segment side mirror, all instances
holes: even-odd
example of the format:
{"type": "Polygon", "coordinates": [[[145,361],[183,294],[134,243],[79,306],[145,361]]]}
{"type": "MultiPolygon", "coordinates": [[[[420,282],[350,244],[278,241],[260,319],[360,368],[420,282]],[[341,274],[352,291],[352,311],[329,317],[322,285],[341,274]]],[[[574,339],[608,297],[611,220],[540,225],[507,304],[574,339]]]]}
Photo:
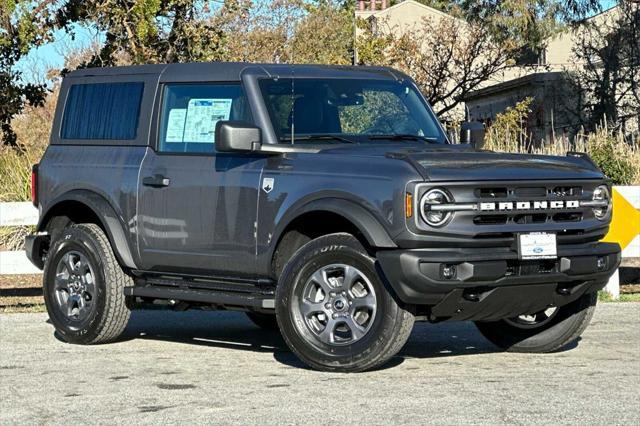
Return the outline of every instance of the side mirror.
{"type": "Polygon", "coordinates": [[[463,122],[461,125],[461,137],[460,139],[461,143],[465,143],[470,144],[476,149],[480,149],[484,146],[485,131],[484,124],[480,122],[463,122]]]}
{"type": "Polygon", "coordinates": [[[217,121],[215,131],[215,144],[217,152],[223,152],[254,151],[259,150],[261,143],[261,130],[257,127],[251,124],[245,122],[231,121],[217,121]]]}

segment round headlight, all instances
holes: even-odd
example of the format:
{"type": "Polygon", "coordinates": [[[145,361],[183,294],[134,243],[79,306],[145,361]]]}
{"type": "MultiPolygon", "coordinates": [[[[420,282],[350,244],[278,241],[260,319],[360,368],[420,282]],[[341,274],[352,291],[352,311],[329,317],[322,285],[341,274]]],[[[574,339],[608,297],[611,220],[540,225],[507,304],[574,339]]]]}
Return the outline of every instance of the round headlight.
{"type": "Polygon", "coordinates": [[[600,185],[594,190],[592,199],[595,201],[606,202],[606,205],[594,207],[593,210],[595,217],[600,220],[604,220],[607,216],[611,205],[610,194],[608,188],[604,185],[600,185]]]}
{"type": "Polygon", "coordinates": [[[434,210],[433,206],[450,203],[452,198],[443,190],[439,189],[431,189],[422,196],[420,203],[420,209],[422,218],[431,226],[440,226],[444,224],[450,216],[451,212],[438,210],[434,210]]]}

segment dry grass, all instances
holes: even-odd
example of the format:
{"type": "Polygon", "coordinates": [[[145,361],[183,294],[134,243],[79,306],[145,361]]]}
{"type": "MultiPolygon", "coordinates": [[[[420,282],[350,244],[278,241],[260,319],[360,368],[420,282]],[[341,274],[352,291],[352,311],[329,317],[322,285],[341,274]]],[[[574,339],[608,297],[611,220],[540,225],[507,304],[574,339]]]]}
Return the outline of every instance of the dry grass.
{"type": "MultiPolygon", "coordinates": [[[[30,148],[25,148],[21,150],[0,146],[0,175],[2,178],[0,181],[0,202],[21,201],[30,201],[31,193],[30,181],[32,164],[38,162],[41,155],[40,153],[35,154],[30,148]]],[[[18,250],[22,248],[25,235],[33,231],[33,227],[29,226],[16,226],[14,227],[0,227],[0,250],[18,250]]]]}
{"type": "Polygon", "coordinates": [[[57,100],[57,91],[54,91],[47,99],[43,107],[27,107],[23,113],[12,121],[12,126],[16,133],[19,149],[0,146],[0,201],[26,201],[30,199],[30,180],[31,166],[39,161],[47,146],[55,109],[55,104],[57,100]]]}
{"type": "MultiPolygon", "coordinates": [[[[29,201],[31,197],[30,175],[32,165],[39,162],[47,146],[57,98],[57,91],[53,91],[43,107],[29,107],[25,109],[24,113],[15,119],[12,124],[18,138],[19,149],[4,146],[0,146],[0,202],[29,201]]],[[[24,236],[33,231],[33,226],[20,226],[16,227],[0,227],[0,250],[21,250],[23,245],[24,236]]]]}
{"type": "Polygon", "coordinates": [[[530,112],[531,98],[527,98],[515,106],[496,116],[496,120],[488,130],[484,147],[490,150],[508,152],[564,156],[569,151],[586,152],[603,171],[615,184],[624,185],[640,185],[640,147],[627,143],[622,134],[616,134],[608,129],[606,124],[589,134],[580,133],[572,141],[565,137],[556,137],[550,142],[537,146],[533,144],[525,127],[525,123],[530,112]]]}
{"type": "Polygon", "coordinates": [[[0,175],[2,176],[0,188],[0,201],[28,201],[30,198],[30,185],[31,169],[32,165],[38,162],[43,152],[34,152],[30,147],[25,147],[21,149],[17,149],[5,146],[0,146],[0,175]]]}
{"type": "Polygon", "coordinates": [[[11,227],[0,227],[0,251],[11,251],[22,250],[24,247],[24,240],[27,235],[32,233],[36,230],[34,226],[13,226],[11,227]]]}

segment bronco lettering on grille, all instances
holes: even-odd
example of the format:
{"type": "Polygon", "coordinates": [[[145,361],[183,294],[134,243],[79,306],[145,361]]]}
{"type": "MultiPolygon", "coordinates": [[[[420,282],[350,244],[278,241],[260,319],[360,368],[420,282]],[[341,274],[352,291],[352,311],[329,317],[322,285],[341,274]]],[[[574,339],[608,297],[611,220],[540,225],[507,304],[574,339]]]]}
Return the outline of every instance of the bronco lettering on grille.
{"type": "Polygon", "coordinates": [[[496,203],[492,202],[480,202],[480,211],[497,211],[526,210],[571,209],[580,208],[579,200],[570,200],[568,201],[558,200],[552,201],[529,201],[507,202],[500,202],[496,203]]]}

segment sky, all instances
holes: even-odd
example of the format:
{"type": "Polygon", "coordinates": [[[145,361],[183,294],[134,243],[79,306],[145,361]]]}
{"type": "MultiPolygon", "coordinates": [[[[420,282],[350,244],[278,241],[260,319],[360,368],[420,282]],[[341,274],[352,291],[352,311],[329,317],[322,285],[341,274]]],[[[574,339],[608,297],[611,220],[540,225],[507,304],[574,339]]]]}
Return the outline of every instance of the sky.
{"type": "MultiPolygon", "coordinates": [[[[16,69],[22,73],[22,79],[27,82],[40,83],[47,83],[46,72],[50,69],[61,69],[64,64],[64,53],[70,49],[77,49],[89,47],[93,43],[100,43],[102,39],[101,34],[94,28],[89,28],[78,26],[74,26],[74,37],[61,30],[55,33],[53,42],[44,45],[32,51],[16,65],[16,69]]],[[[601,0],[600,4],[603,11],[614,6],[618,0],[601,0]]]]}

